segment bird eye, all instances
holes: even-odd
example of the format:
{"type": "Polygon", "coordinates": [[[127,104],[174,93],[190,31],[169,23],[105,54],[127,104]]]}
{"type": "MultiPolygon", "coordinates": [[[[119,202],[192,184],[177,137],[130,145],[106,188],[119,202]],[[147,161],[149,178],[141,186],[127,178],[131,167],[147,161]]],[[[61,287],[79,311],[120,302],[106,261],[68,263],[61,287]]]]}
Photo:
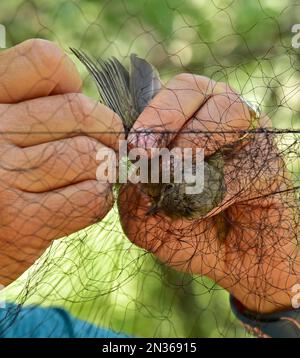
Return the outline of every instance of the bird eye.
{"type": "Polygon", "coordinates": [[[174,186],[174,184],[167,184],[166,187],[167,190],[169,190],[173,188],[174,186]]]}

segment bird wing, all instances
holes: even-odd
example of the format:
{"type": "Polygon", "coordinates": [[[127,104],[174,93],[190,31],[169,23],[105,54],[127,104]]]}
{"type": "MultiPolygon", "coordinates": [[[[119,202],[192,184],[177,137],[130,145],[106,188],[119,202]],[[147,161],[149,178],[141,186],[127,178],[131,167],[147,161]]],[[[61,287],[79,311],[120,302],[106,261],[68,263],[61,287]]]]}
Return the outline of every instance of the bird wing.
{"type": "Polygon", "coordinates": [[[149,103],[152,98],[154,97],[161,87],[161,84],[158,72],[155,67],[143,59],[132,53],[130,57],[131,61],[130,86],[131,95],[133,99],[134,107],[139,115],[149,103]]]}

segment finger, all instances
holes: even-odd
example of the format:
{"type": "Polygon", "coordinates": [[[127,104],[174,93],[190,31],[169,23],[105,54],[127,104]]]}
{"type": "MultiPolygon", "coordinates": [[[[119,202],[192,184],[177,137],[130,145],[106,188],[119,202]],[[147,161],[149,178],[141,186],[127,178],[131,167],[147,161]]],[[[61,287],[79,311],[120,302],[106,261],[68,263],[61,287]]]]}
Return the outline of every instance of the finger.
{"type": "Polygon", "coordinates": [[[152,146],[165,147],[174,138],[176,134],[183,126],[186,122],[199,108],[218,86],[215,81],[205,77],[188,74],[181,74],[169,81],[166,87],[159,92],[145,109],[135,123],[128,138],[129,143],[133,147],[151,148],[152,146]]]}
{"type": "Polygon", "coordinates": [[[129,239],[134,243],[140,247],[155,254],[161,261],[181,271],[199,273],[210,276],[215,279],[221,262],[218,258],[224,255],[224,249],[218,240],[217,228],[212,218],[205,219],[194,223],[189,220],[183,219],[171,219],[161,214],[153,216],[145,215],[149,209],[149,199],[140,188],[131,184],[122,187],[118,200],[118,204],[121,222],[123,229],[129,239]]]}
{"type": "Polygon", "coordinates": [[[95,180],[97,168],[100,163],[96,159],[97,153],[99,149],[104,150],[108,148],[94,139],[82,136],[56,141],[22,149],[10,146],[6,150],[2,155],[0,174],[2,183],[23,191],[32,192],[44,192],[49,191],[76,183],[87,180],[95,180]]]}
{"type": "Polygon", "coordinates": [[[250,113],[247,105],[238,94],[233,91],[227,84],[219,84],[219,89],[223,88],[223,92],[211,96],[207,101],[184,126],[172,143],[172,147],[193,148],[201,148],[205,149],[205,154],[209,155],[225,145],[233,143],[237,141],[249,130],[254,119],[250,113]]]}
{"type": "MultiPolygon", "coordinates": [[[[53,240],[73,233],[99,221],[106,215],[113,205],[113,197],[110,186],[96,181],[86,181],[81,183],[56,190],[57,191],[35,194],[22,192],[15,189],[5,194],[11,198],[5,201],[7,206],[2,205],[1,218],[1,232],[4,238],[7,231],[7,240],[2,240],[1,252],[5,252],[4,262],[9,257],[14,265],[15,275],[14,279],[25,270],[24,266],[28,267],[36,261],[53,240]]],[[[8,272],[14,272],[12,268],[8,267],[8,272]]]]}
{"type": "Polygon", "coordinates": [[[55,44],[49,41],[38,39],[32,39],[21,43],[14,47],[6,50],[0,53],[0,103],[14,103],[25,100],[59,93],[80,92],[82,82],[74,64],[66,54],[55,44]]]}
{"type": "Polygon", "coordinates": [[[0,130],[2,141],[9,142],[21,147],[25,147],[57,140],[83,134],[94,138],[106,145],[118,149],[118,140],[123,137],[124,128],[120,118],[112,111],[107,107],[96,101],[82,94],[76,93],[70,93],[70,94],[51,96],[43,98],[39,98],[12,105],[0,105],[0,130]]]}
{"type": "MultiPolygon", "coordinates": [[[[40,232],[42,237],[42,230],[49,231],[49,239],[61,237],[77,231],[86,227],[102,219],[112,207],[113,203],[113,197],[110,184],[106,183],[100,183],[97,181],[89,180],[51,192],[38,194],[29,194],[24,196],[25,203],[27,201],[26,212],[23,216],[24,222],[35,216],[37,224],[44,225],[45,229],[41,227],[40,232]],[[40,205],[34,205],[37,201],[40,205]]],[[[29,233],[33,230],[29,227],[25,227],[25,232],[29,233]]]]}

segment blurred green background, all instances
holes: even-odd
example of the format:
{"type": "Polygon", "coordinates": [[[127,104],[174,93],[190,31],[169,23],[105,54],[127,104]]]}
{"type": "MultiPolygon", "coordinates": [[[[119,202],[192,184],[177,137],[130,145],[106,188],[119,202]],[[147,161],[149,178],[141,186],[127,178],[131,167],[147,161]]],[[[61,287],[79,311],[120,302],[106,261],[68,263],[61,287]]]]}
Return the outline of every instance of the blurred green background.
{"type": "MultiPolygon", "coordinates": [[[[27,39],[39,37],[54,41],[70,54],[69,46],[86,50],[94,56],[105,58],[114,55],[126,64],[130,53],[134,52],[147,59],[159,69],[163,81],[182,71],[206,75],[220,81],[225,81],[250,100],[260,104],[262,110],[270,116],[275,127],[279,129],[300,129],[300,105],[299,68],[300,49],[292,48],[292,25],[300,22],[300,6],[297,1],[279,0],[246,1],[222,0],[206,1],[152,0],[106,1],[98,0],[64,1],[37,1],[11,0],[1,3],[0,22],[6,26],[8,47],[27,39]]],[[[207,279],[180,274],[159,264],[153,257],[131,244],[122,233],[116,208],[101,223],[54,243],[38,262],[16,282],[4,291],[8,299],[27,304],[37,303],[65,307],[78,317],[109,328],[138,336],[157,337],[229,337],[246,336],[245,332],[230,312],[227,293],[207,279]]],[[[74,59],[85,81],[84,92],[97,99],[97,90],[81,64],[74,59]]],[[[297,174],[300,166],[298,155],[287,157],[289,167],[297,174]]],[[[280,136],[280,145],[285,146],[295,140],[295,133],[280,136]]]]}

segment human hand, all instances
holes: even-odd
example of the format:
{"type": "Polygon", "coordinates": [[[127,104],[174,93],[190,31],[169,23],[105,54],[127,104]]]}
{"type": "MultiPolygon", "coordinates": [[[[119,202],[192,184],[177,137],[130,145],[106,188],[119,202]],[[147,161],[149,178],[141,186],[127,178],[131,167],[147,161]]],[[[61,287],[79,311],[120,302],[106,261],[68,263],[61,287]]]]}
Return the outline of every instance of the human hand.
{"type": "Polygon", "coordinates": [[[81,80],[73,63],[63,51],[53,43],[43,40],[36,39],[27,41],[0,53],[0,156],[1,160],[0,175],[0,282],[4,286],[10,283],[28,268],[43,252],[53,240],[77,231],[100,220],[110,209],[113,203],[113,198],[110,185],[101,183],[96,180],[96,153],[98,149],[108,146],[116,150],[123,127],[119,118],[108,108],[80,93],[81,80]]]}
{"type": "MultiPolygon", "coordinates": [[[[144,194],[141,186],[125,184],[120,191],[119,202],[120,217],[123,227],[130,240],[139,246],[150,251],[163,262],[179,270],[194,274],[206,275],[230,292],[249,309],[258,312],[270,312],[286,308],[291,306],[291,287],[300,279],[300,263],[297,245],[297,208],[291,180],[287,172],[282,158],[274,142],[274,135],[262,130],[260,133],[250,134],[225,162],[224,172],[227,191],[224,199],[221,204],[204,218],[192,221],[183,219],[170,219],[161,212],[153,216],[146,215],[151,203],[149,197],[144,194]],[[227,226],[225,240],[219,241],[217,219],[221,215],[226,218],[227,226]]],[[[228,85],[203,77],[186,74],[182,74],[172,79],[152,101],[135,123],[128,139],[132,147],[174,147],[205,148],[205,155],[210,155],[226,144],[235,143],[251,126],[251,116],[248,107],[228,85]]],[[[261,115],[259,128],[269,127],[270,122],[266,115],[261,115]]]]}

